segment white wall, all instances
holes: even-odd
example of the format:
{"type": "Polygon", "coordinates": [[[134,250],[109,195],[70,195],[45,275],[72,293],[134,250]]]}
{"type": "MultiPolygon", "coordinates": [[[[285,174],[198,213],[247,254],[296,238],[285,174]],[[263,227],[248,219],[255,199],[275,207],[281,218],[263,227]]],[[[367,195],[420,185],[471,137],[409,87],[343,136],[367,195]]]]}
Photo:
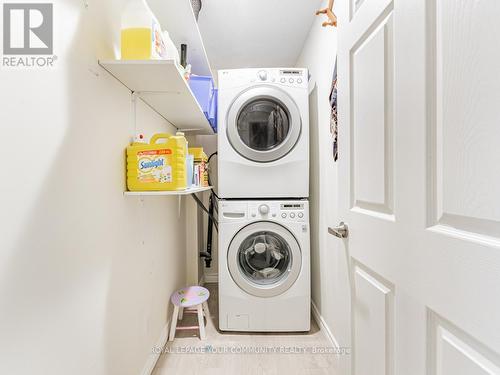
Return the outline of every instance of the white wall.
{"type": "MultiPolygon", "coordinates": [[[[311,158],[310,181],[311,221],[312,299],[326,323],[340,345],[349,345],[349,333],[347,324],[349,300],[345,297],[348,286],[348,276],[345,258],[337,239],[328,234],[328,226],[337,226],[340,220],[338,212],[337,195],[337,166],[332,157],[332,138],[330,134],[330,108],[329,99],[337,47],[337,30],[332,27],[322,28],[321,24],[326,18],[322,17],[316,17],[296,66],[309,68],[312,80],[311,84],[314,88],[310,95],[310,140],[311,158]]],[[[321,7],[326,7],[329,0],[324,0],[321,7]]]]}
{"type": "Polygon", "coordinates": [[[249,0],[245,1],[223,0],[205,0],[203,4],[199,18],[199,26],[204,37],[205,45],[212,68],[217,69],[234,69],[256,67],[284,67],[292,65],[299,53],[313,18],[316,9],[321,0],[249,0]]]}
{"type": "MultiPolygon", "coordinates": [[[[55,2],[55,50],[58,60],[54,70],[0,70],[0,126],[2,135],[0,197],[0,374],[138,375],[143,367],[167,320],[168,296],[185,282],[185,219],[182,206],[179,218],[177,198],[150,197],[143,199],[124,196],[124,150],[134,130],[131,121],[131,99],[129,91],[96,64],[99,57],[111,58],[118,39],[120,13],[125,0],[88,0],[88,9],[81,0],[59,0],[55,2]]],[[[148,132],[175,130],[144,104],[138,104],[138,130],[148,132]]]]}

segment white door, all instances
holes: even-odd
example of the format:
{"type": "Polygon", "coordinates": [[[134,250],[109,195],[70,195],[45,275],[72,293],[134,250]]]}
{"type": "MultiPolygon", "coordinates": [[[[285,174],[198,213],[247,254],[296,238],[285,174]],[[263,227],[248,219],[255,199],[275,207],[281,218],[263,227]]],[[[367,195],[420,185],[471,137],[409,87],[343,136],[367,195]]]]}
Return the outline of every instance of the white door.
{"type": "Polygon", "coordinates": [[[339,28],[339,127],[340,144],[339,169],[341,218],[348,223],[350,234],[342,243],[350,264],[352,355],[349,359],[350,372],[355,375],[473,375],[500,374],[500,38],[500,2],[495,0],[343,0],[338,4],[339,28]]]}

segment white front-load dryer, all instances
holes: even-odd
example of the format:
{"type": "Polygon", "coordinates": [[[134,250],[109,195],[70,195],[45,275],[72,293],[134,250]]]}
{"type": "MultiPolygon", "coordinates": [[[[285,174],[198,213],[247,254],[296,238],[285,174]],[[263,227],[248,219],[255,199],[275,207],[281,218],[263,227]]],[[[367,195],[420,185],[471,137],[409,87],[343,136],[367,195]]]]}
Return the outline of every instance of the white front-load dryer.
{"type": "Polygon", "coordinates": [[[309,122],[308,73],[307,69],[252,69],[220,70],[218,76],[219,95],[218,100],[218,194],[221,198],[304,198],[309,196],[309,122]]]}
{"type": "Polygon", "coordinates": [[[287,332],[298,331],[310,331],[310,241],[308,200],[271,201],[267,200],[228,201],[219,200],[219,328],[223,331],[287,332]]]}

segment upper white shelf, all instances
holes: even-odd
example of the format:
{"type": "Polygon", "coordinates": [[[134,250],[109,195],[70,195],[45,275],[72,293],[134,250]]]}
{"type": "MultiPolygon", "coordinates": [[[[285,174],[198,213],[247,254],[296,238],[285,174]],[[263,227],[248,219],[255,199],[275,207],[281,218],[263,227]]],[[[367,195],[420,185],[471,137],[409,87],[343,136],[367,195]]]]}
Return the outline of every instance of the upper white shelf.
{"type": "Polygon", "coordinates": [[[172,40],[180,51],[180,44],[187,44],[187,61],[192,67],[192,73],[197,75],[212,76],[211,68],[207,56],[202,38],[191,4],[191,0],[148,0],[147,3],[158,19],[163,29],[167,30],[172,40]]]}
{"type": "Polygon", "coordinates": [[[140,97],[145,102],[176,127],[181,130],[198,134],[214,134],[210,125],[188,84],[176,64],[173,60],[106,60],[98,63],[112,75],[140,97]]]}

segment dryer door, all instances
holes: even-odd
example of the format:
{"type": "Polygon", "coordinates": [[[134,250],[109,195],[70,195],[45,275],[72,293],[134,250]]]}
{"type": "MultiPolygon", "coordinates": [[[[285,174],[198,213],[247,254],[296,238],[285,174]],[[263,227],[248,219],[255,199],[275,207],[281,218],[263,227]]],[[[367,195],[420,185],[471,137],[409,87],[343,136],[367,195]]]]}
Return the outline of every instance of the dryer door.
{"type": "Polygon", "coordinates": [[[243,92],[235,99],[229,110],[227,121],[227,136],[234,150],[247,159],[258,162],[269,162],[277,160],[288,154],[293,148],[299,139],[301,132],[302,123],[299,110],[291,97],[281,89],[269,86],[257,86],[243,92]]]}
{"type": "Polygon", "coordinates": [[[260,297],[272,297],[282,294],[294,284],[300,274],[302,263],[302,259],[300,247],[297,241],[290,231],[278,224],[270,222],[256,222],[245,227],[236,234],[230,244],[228,252],[228,265],[231,276],[238,286],[248,293],[260,297]]]}

